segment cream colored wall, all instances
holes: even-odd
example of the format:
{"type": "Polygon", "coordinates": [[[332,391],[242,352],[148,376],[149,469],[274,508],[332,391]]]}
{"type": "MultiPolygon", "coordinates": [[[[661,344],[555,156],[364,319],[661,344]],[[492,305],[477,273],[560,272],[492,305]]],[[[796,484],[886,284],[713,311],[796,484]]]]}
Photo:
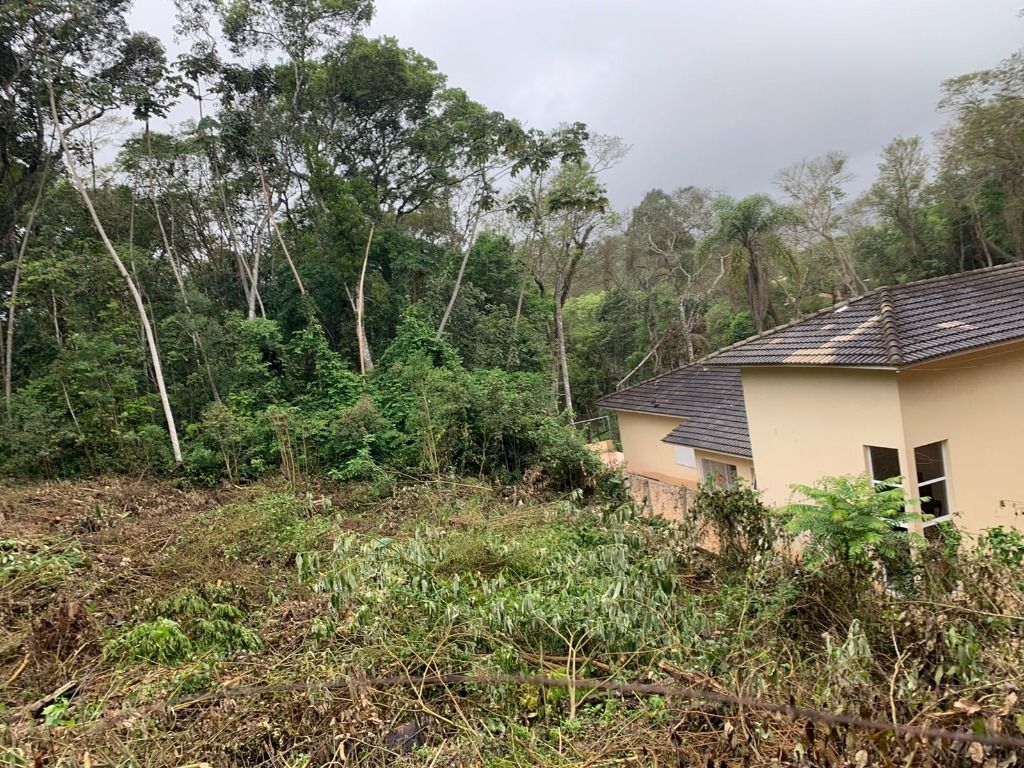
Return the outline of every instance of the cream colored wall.
{"type": "Polygon", "coordinates": [[[792,484],[814,485],[824,476],[857,475],[866,472],[865,445],[899,448],[903,476],[908,475],[900,405],[900,392],[895,371],[798,367],[743,368],[742,376],[757,484],[767,503],[778,506],[793,501],[792,484]]]}
{"type": "Polygon", "coordinates": [[[748,485],[754,485],[754,465],[749,459],[713,452],[697,448],[695,452],[698,464],[698,471],[699,473],[700,461],[703,458],[736,466],[739,477],[748,485]]]}
{"type": "Polygon", "coordinates": [[[658,480],[694,486],[699,482],[698,470],[677,465],[675,447],[662,441],[664,437],[684,420],[680,418],[619,411],[617,415],[626,471],[658,480]]]}
{"type": "Polygon", "coordinates": [[[958,528],[973,533],[997,525],[1024,528],[1024,517],[1015,516],[1015,510],[1024,513],[1024,344],[1017,343],[941,360],[902,370],[898,377],[904,423],[906,452],[911,459],[907,474],[916,479],[913,448],[946,440],[946,470],[952,511],[960,514],[955,521],[958,528]]]}

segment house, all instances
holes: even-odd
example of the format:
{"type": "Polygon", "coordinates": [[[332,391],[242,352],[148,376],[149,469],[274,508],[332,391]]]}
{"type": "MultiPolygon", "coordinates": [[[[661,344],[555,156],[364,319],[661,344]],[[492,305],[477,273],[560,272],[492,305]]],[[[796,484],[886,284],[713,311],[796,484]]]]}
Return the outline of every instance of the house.
{"type": "Polygon", "coordinates": [[[1024,526],[1024,445],[1024,262],[880,289],[717,351],[694,364],[607,396],[599,404],[617,413],[626,470],[633,476],[688,489],[705,479],[731,484],[738,477],[760,489],[769,504],[782,505],[793,499],[793,484],[813,484],[825,476],[868,473],[875,481],[901,476],[908,498],[927,498],[925,533],[936,523],[953,519],[960,530],[975,533],[993,525],[1024,526]]]}

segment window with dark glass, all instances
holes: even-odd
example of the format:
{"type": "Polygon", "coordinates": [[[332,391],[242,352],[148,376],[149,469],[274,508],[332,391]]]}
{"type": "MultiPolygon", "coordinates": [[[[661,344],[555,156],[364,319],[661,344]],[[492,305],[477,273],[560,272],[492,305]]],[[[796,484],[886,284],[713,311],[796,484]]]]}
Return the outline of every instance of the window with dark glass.
{"type": "Polygon", "coordinates": [[[873,483],[878,485],[901,475],[898,450],[894,448],[867,446],[867,456],[869,475],[873,483]]]}

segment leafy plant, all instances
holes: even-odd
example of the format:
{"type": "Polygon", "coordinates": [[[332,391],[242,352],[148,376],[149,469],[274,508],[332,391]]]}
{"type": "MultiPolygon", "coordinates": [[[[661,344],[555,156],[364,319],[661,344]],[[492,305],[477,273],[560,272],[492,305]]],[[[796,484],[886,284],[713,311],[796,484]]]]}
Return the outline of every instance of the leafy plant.
{"type": "Polygon", "coordinates": [[[702,485],[690,510],[693,520],[702,530],[703,535],[710,533],[714,538],[720,557],[727,568],[745,569],[756,559],[764,556],[771,552],[783,533],[780,519],[761,501],[759,492],[743,484],[724,488],[709,482],[702,485]]]}
{"type": "Polygon", "coordinates": [[[867,574],[880,563],[880,559],[897,558],[904,554],[911,535],[907,529],[912,522],[921,520],[920,516],[909,511],[908,506],[916,501],[906,499],[898,478],[877,486],[865,475],[823,478],[816,486],[794,485],[792,490],[806,497],[807,501],[787,505],[782,512],[788,519],[786,528],[789,533],[804,537],[803,563],[809,570],[820,570],[831,565],[839,566],[852,576],[867,574]]]}
{"type": "Polygon", "coordinates": [[[1024,564],[1024,533],[1001,526],[995,526],[985,530],[977,541],[978,554],[983,557],[991,558],[994,562],[1006,567],[1017,568],[1024,564]]]}
{"type": "Polygon", "coordinates": [[[104,649],[104,656],[119,661],[140,661],[151,664],[172,665],[189,658],[195,651],[195,646],[176,621],[164,617],[160,617],[152,621],[142,623],[111,640],[104,649]]]}

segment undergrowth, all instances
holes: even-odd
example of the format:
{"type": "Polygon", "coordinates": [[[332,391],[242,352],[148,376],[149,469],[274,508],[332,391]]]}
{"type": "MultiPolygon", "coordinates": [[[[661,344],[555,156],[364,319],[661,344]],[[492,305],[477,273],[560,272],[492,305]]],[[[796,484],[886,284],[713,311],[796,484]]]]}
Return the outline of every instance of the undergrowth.
{"type": "MultiPolygon", "coordinates": [[[[763,543],[783,526],[749,493],[705,492],[694,514],[708,517],[681,524],[644,516],[607,482],[604,501],[573,494],[554,502],[465,479],[403,486],[381,498],[371,485],[333,496],[275,491],[199,512],[153,556],[189,565],[176,577],[135,553],[109,584],[141,585],[130,604],[108,602],[109,589],[82,584],[87,613],[103,624],[99,650],[65,658],[48,681],[27,667],[22,703],[34,701],[72,676],[81,688],[48,705],[36,722],[58,754],[112,754],[114,739],[129,744],[131,759],[115,757],[112,765],[390,765],[579,766],[602,761],[633,764],[802,765],[1012,765],[1010,750],[923,742],[805,723],[705,702],[604,692],[573,681],[589,678],[673,684],[874,718],[1020,736],[1024,721],[1017,699],[1024,677],[1024,596],[1018,575],[1024,536],[993,529],[974,547],[921,549],[898,588],[867,585],[852,599],[848,563],[838,555],[807,568],[763,543]],[[564,679],[566,688],[477,683],[428,688],[317,688],[320,680],[435,673],[523,673],[564,679]],[[197,704],[170,720],[139,714],[114,729],[102,724],[123,710],[163,705],[166,698],[232,687],[309,683],[312,691],[247,697],[219,705],[197,704]],[[694,537],[700,529],[714,532],[719,551],[706,551],[694,537]],[[202,562],[214,578],[197,577],[202,562]]],[[[41,544],[17,549],[20,573],[36,555],[44,562],[68,550],[41,544]]],[[[65,591],[75,585],[74,555],[65,564],[45,566],[65,591]]],[[[0,744],[22,750],[34,737],[0,728],[0,744]]]]}

